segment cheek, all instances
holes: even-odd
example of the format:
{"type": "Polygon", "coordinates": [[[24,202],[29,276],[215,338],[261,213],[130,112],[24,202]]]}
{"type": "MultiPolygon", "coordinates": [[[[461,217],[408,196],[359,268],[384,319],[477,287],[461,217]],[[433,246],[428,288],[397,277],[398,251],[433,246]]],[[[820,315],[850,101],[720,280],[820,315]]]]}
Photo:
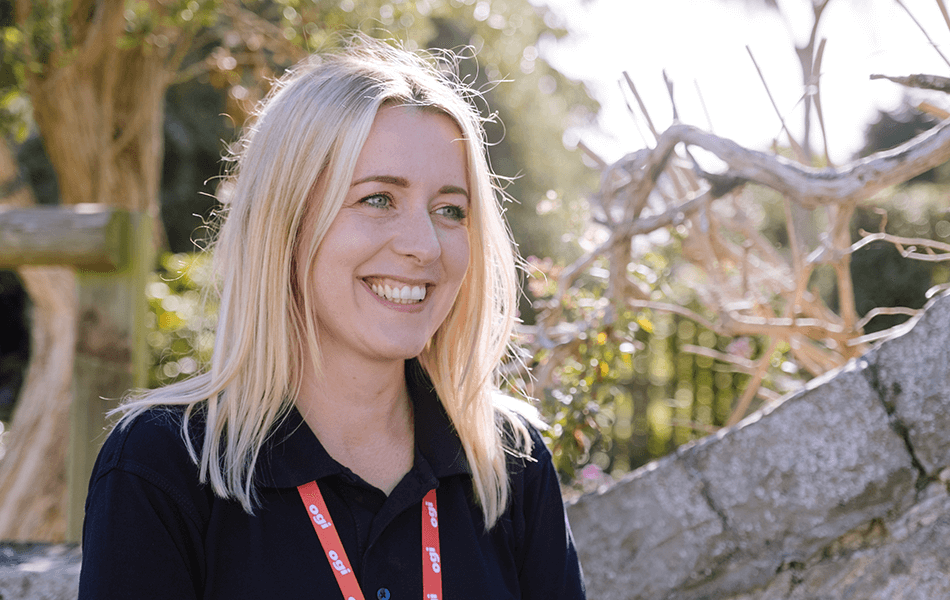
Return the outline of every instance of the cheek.
{"type": "Polygon", "coordinates": [[[313,265],[313,275],[340,275],[344,271],[354,268],[361,261],[376,252],[376,243],[374,239],[379,237],[378,233],[365,225],[354,221],[341,214],[332,224],[324,236],[317,250],[313,265]]]}
{"type": "Polygon", "coordinates": [[[468,269],[470,258],[470,250],[469,233],[465,228],[458,231],[452,231],[443,245],[444,268],[449,275],[460,283],[468,269]]]}

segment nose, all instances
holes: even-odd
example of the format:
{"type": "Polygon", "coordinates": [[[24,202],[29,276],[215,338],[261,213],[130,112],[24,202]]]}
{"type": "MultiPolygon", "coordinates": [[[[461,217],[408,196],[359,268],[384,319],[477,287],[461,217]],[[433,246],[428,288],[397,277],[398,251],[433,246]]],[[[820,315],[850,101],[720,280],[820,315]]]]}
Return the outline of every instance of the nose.
{"type": "Polygon", "coordinates": [[[432,263],[441,256],[441,239],[427,207],[404,212],[393,224],[395,231],[393,231],[392,246],[395,252],[401,255],[411,257],[420,264],[424,265],[432,263]]]}

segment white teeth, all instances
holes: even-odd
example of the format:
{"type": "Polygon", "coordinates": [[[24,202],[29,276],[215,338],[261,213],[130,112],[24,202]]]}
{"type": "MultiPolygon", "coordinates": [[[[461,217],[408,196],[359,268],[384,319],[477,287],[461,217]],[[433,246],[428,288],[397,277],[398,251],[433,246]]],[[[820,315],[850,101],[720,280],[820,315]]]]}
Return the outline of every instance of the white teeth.
{"type": "Polygon", "coordinates": [[[413,304],[424,300],[426,295],[426,286],[413,286],[391,287],[387,284],[371,283],[371,289],[375,294],[392,302],[402,304],[413,304]]]}

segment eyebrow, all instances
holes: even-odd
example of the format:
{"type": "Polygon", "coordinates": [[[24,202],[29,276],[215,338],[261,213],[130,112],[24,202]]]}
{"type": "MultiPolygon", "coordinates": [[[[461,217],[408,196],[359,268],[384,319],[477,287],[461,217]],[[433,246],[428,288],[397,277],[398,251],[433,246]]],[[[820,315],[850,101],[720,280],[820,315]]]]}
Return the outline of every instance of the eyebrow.
{"type": "MultiPolygon", "coordinates": [[[[409,181],[403,177],[386,175],[371,175],[355,181],[351,184],[351,188],[367,182],[377,182],[389,184],[404,188],[410,187],[409,181]]],[[[454,185],[444,185],[439,190],[439,194],[457,194],[465,196],[467,200],[469,196],[468,191],[462,187],[454,185]]]]}

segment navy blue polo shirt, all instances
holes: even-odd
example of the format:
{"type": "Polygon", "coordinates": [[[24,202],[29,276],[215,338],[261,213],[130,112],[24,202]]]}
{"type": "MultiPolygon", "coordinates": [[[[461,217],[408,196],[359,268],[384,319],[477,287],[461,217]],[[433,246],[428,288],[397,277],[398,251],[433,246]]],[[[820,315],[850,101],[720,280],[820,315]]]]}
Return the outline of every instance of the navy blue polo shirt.
{"type": "MultiPolygon", "coordinates": [[[[90,484],[84,527],[79,599],[120,598],[336,599],[342,596],[296,487],[317,480],[366,600],[422,599],[421,500],[430,489],[437,488],[444,600],[584,599],[582,576],[550,455],[537,431],[532,429],[533,461],[510,458],[511,501],[504,514],[488,534],[479,507],[475,504],[470,469],[458,438],[428,380],[407,374],[415,419],[416,453],[414,466],[387,496],[330,457],[295,409],[275,429],[264,446],[254,475],[260,504],[251,516],[236,502],[215,497],[209,486],[199,484],[197,467],[188,456],[180,431],[181,409],[152,409],[109,436],[98,458],[90,484]]],[[[200,448],[202,421],[193,417],[195,444],[200,448]]]]}

